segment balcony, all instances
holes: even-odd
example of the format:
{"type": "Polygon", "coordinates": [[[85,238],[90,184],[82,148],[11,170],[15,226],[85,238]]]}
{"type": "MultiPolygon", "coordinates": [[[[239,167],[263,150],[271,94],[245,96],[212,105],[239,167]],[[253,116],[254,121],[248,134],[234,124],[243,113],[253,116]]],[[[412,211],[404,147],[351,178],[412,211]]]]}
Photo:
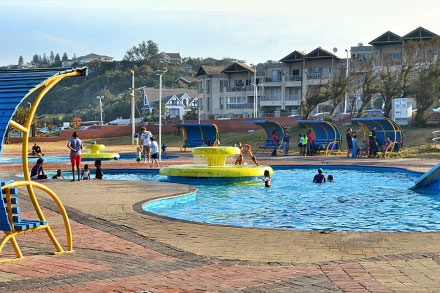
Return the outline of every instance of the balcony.
{"type": "Polygon", "coordinates": [[[246,91],[246,86],[237,87],[235,86],[233,87],[226,87],[226,92],[239,92],[246,91]]]}
{"type": "Polygon", "coordinates": [[[281,97],[279,96],[263,96],[262,98],[261,96],[261,101],[281,101],[281,97]]]}
{"type": "Polygon", "coordinates": [[[299,101],[301,97],[299,96],[301,95],[286,95],[285,98],[286,101],[299,101]]]}
{"type": "Polygon", "coordinates": [[[291,76],[286,76],[286,81],[301,81],[302,77],[299,75],[289,75],[291,76]]]}
{"type": "Polygon", "coordinates": [[[242,104],[226,104],[226,109],[253,109],[254,105],[253,103],[246,103],[242,104]]]}

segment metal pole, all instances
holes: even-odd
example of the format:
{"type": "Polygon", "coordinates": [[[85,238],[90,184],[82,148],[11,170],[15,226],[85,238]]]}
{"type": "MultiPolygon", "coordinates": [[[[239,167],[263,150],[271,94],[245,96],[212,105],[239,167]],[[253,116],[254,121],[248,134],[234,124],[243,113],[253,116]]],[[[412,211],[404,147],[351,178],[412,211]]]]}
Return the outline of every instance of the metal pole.
{"type": "Polygon", "coordinates": [[[100,117],[101,125],[103,125],[103,119],[102,104],[102,98],[104,98],[104,96],[97,96],[98,100],[99,98],[100,108],[100,117]]]}
{"type": "Polygon", "coordinates": [[[255,65],[254,78],[254,105],[253,110],[254,108],[254,118],[257,118],[257,109],[256,105],[257,101],[257,91],[256,74],[256,67],[255,65]]]}
{"type": "Polygon", "coordinates": [[[160,70],[159,79],[159,143],[158,147],[159,155],[159,162],[161,162],[161,151],[162,141],[161,137],[162,133],[161,134],[162,128],[162,104],[161,106],[162,100],[162,76],[167,70],[167,68],[164,68],[161,72],[160,70]]]}
{"type": "Polygon", "coordinates": [[[132,91],[131,96],[132,94],[131,107],[131,115],[132,133],[131,137],[132,139],[132,145],[136,144],[135,143],[135,87],[134,74],[135,74],[133,70],[131,70],[132,76],[132,91]]]}
{"type": "MultiPolygon", "coordinates": [[[[345,76],[347,80],[348,77],[349,65],[349,53],[347,49],[345,49],[347,57],[346,60],[346,72],[345,76]]],[[[344,114],[348,113],[347,112],[347,96],[348,92],[347,90],[344,98],[344,114]]]]}

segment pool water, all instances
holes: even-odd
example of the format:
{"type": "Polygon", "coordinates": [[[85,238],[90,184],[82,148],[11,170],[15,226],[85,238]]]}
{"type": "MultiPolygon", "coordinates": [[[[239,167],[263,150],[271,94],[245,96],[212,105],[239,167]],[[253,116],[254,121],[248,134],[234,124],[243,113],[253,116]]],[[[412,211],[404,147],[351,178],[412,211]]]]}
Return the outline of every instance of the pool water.
{"type": "MultiPolygon", "coordinates": [[[[42,158],[44,159],[45,163],[64,162],[70,162],[70,156],[43,156],[42,158]]],[[[22,157],[4,157],[4,156],[0,158],[0,163],[21,163],[22,161],[22,157]]],[[[133,155],[121,155],[119,159],[120,160],[136,160],[136,157],[133,155]]],[[[35,164],[38,159],[38,157],[29,157],[28,160],[29,164],[35,164]]],[[[87,162],[92,162],[96,160],[94,159],[86,159],[82,158],[82,161],[87,162]]],[[[174,158],[175,157],[167,156],[162,156],[162,159],[174,158]]],[[[108,160],[104,159],[100,160],[107,161],[113,161],[113,159],[108,160]]]]}
{"type": "Polygon", "coordinates": [[[153,203],[144,207],[149,212],[180,219],[208,223],[250,227],[275,228],[302,230],[372,231],[440,231],[440,195],[426,195],[409,190],[416,177],[402,172],[383,172],[363,170],[351,170],[337,169],[325,170],[326,175],[331,174],[335,179],[334,183],[317,184],[311,183],[317,169],[294,168],[290,169],[276,170],[272,178],[272,188],[265,188],[263,182],[245,184],[223,185],[209,185],[197,186],[197,195],[186,200],[153,203]]]}
{"type": "MultiPolygon", "coordinates": [[[[390,231],[415,232],[440,231],[440,195],[424,194],[409,190],[417,176],[397,171],[379,171],[324,168],[325,175],[334,175],[335,183],[316,184],[312,183],[317,168],[300,168],[276,169],[272,178],[272,188],[265,188],[263,182],[243,183],[224,185],[193,185],[198,188],[196,194],[177,199],[157,201],[144,206],[145,210],[157,214],[184,220],[216,224],[250,227],[272,228],[302,230],[371,231],[390,231]]],[[[104,170],[104,180],[148,180],[165,181],[166,177],[150,171],[141,173],[134,171],[129,172],[104,170]]]]}

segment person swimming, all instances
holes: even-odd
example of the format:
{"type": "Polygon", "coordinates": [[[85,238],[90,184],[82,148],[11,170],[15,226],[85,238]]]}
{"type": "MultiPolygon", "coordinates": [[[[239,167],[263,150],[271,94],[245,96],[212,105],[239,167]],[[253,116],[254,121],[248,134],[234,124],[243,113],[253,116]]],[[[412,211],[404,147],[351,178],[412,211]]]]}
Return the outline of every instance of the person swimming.
{"type": "Polygon", "coordinates": [[[323,169],[321,168],[318,169],[318,174],[315,175],[313,181],[315,183],[324,183],[326,182],[326,178],[325,177],[322,173],[323,173],[323,169]]]}

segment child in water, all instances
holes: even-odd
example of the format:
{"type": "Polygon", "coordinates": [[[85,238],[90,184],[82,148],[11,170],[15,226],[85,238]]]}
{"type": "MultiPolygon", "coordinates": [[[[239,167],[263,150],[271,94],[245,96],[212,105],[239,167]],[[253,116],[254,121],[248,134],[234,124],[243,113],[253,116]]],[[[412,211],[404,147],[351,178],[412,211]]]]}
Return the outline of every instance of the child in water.
{"type": "Polygon", "coordinates": [[[88,164],[85,164],[84,166],[84,170],[82,172],[82,180],[89,180],[91,179],[90,172],[88,164]]]}
{"type": "Polygon", "coordinates": [[[271,187],[271,181],[270,174],[269,170],[265,170],[264,173],[265,178],[264,176],[264,178],[260,177],[258,178],[263,180],[265,184],[266,189],[267,188],[271,187]]]}
{"type": "Polygon", "coordinates": [[[56,175],[53,176],[52,179],[64,179],[63,175],[62,174],[62,170],[60,169],[58,169],[56,175]]]}
{"type": "Polygon", "coordinates": [[[96,160],[94,164],[96,168],[95,179],[101,180],[103,178],[103,174],[101,166],[101,160],[96,160]]]}
{"type": "Polygon", "coordinates": [[[315,183],[324,183],[326,182],[326,178],[325,177],[322,173],[323,173],[323,169],[319,168],[318,170],[318,174],[315,175],[313,181],[315,183]]]}
{"type": "Polygon", "coordinates": [[[327,179],[329,183],[330,182],[334,182],[334,179],[332,175],[328,175],[327,179]]]}
{"type": "Polygon", "coordinates": [[[136,161],[139,162],[141,161],[142,155],[141,148],[139,147],[137,147],[136,152],[136,161]]]}

